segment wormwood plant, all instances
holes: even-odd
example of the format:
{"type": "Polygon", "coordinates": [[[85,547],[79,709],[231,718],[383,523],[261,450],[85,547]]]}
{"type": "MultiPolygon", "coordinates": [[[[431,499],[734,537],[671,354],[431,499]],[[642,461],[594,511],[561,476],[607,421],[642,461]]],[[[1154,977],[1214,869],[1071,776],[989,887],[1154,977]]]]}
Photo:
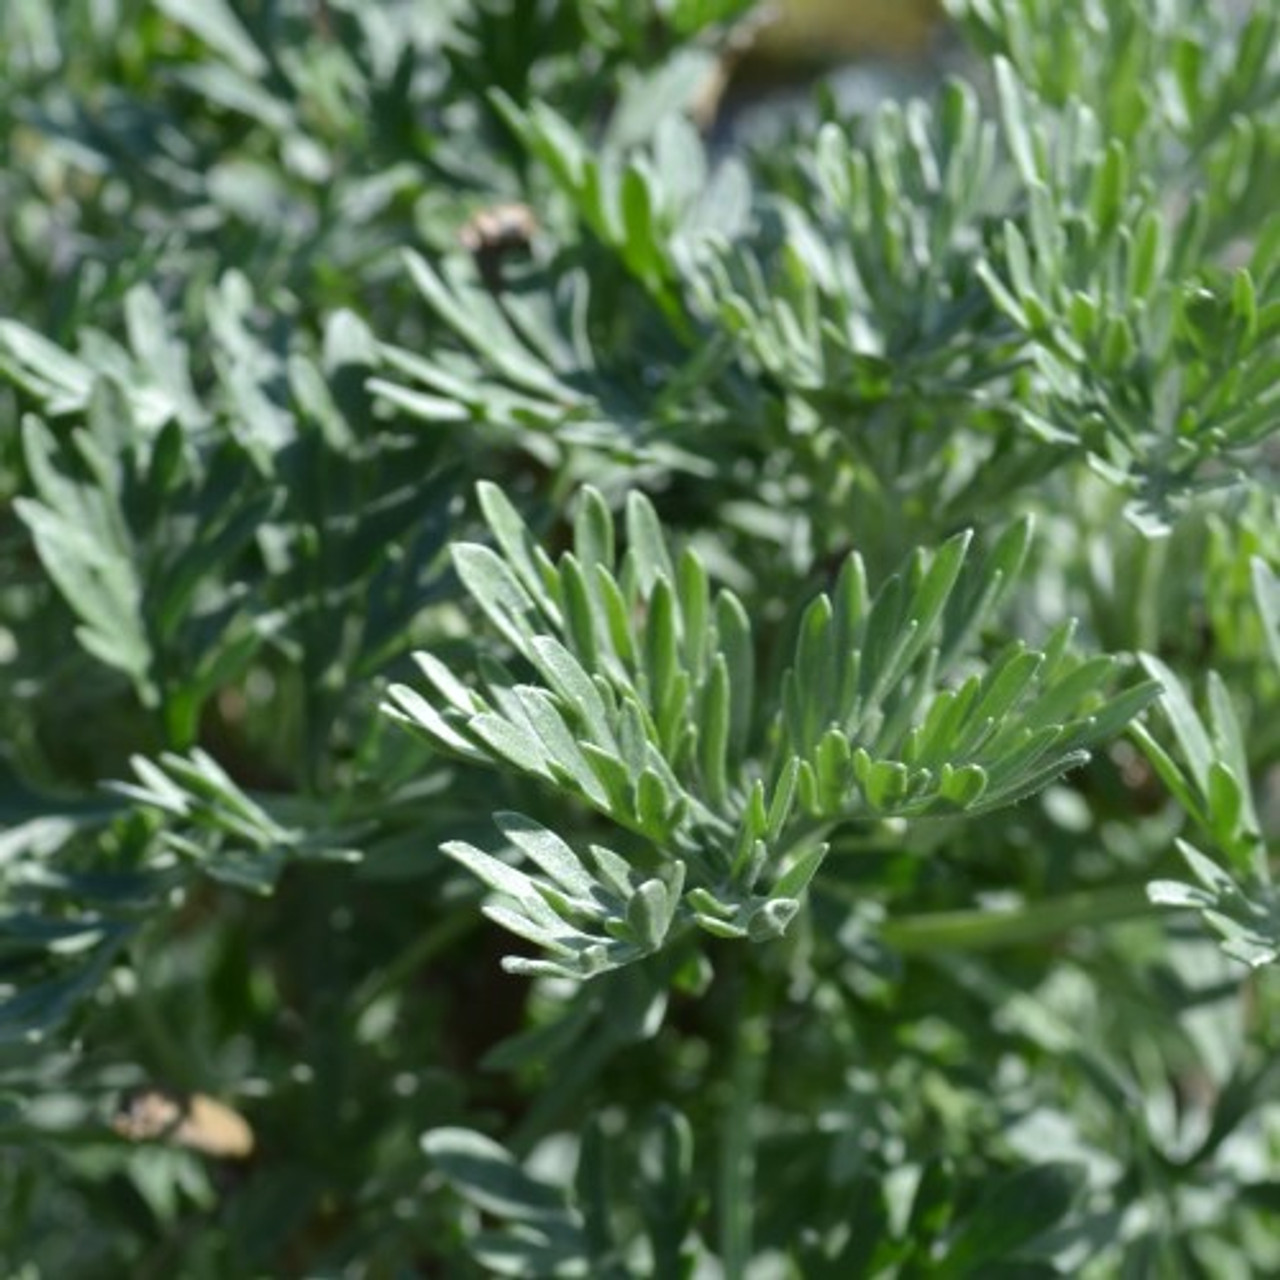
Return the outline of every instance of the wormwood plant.
{"type": "Polygon", "coordinates": [[[1269,862],[1280,820],[1280,504],[1275,483],[1280,372],[1280,13],[1201,0],[951,0],[952,77],[921,97],[852,113],[826,88],[770,135],[703,129],[707,82],[749,6],[736,0],[456,0],[13,0],[2,9],[0,316],[0,1254],[12,1275],[1016,1276],[1248,1276],[1280,1272],[1276,1016],[1280,905],[1269,862]],[[184,1121],[147,1131],[126,1103],[160,1089],[203,1096],[184,1121]],[[253,1152],[200,1137],[211,1100],[241,1113],[253,1152]],[[477,230],[515,201],[506,243],[486,250],[477,230]]]}

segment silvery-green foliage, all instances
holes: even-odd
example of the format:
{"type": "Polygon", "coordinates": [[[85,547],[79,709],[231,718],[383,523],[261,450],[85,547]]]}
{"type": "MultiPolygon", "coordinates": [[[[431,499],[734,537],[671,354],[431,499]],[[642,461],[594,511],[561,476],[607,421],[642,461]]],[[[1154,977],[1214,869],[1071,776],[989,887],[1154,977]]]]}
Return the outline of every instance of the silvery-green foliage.
{"type": "MultiPolygon", "coordinates": [[[[1147,729],[1136,725],[1133,731],[1150,762],[1193,824],[1211,843],[1217,857],[1210,857],[1188,841],[1178,840],[1178,848],[1195,882],[1160,880],[1147,886],[1152,901],[1168,906],[1195,909],[1221,939],[1225,952],[1255,968],[1280,959],[1280,901],[1272,877],[1269,841],[1255,803],[1255,789],[1266,794],[1266,778],[1257,789],[1239,716],[1222,678],[1211,670],[1207,682],[1207,716],[1200,716],[1180,679],[1154,656],[1144,655],[1143,664],[1164,686],[1160,702],[1173,734],[1178,754],[1171,754],[1147,729]]],[[[1280,579],[1261,559],[1252,559],[1251,568],[1256,601],[1269,656],[1280,673],[1280,579]]],[[[1254,714],[1270,714],[1266,707],[1257,707],[1254,714]]]]}
{"type": "Polygon", "coordinates": [[[1113,736],[1153,698],[1159,686],[1150,680],[1108,697],[1118,663],[1107,656],[1081,662],[1068,655],[1072,626],[1060,626],[1041,653],[1015,641],[988,662],[974,663],[974,638],[1016,580],[1031,532],[1026,521],[1009,528],[985,557],[970,559],[968,534],[916,556],[873,593],[856,552],[842,566],[831,595],[821,594],[802,612],[791,664],[774,690],[756,676],[756,638],[747,611],[732,590],[715,590],[696,551],[673,554],[650,501],[634,491],[626,501],[625,552],[601,494],[586,488],[578,503],[572,547],[553,562],[497,487],[482,484],[478,495],[498,549],[465,542],[452,548],[456,572],[509,652],[481,659],[475,687],[428,651],[414,655],[427,687],[392,686],[387,709],[446,753],[516,771],[595,811],[649,846],[650,876],[601,844],[578,853],[554,833],[510,814],[498,825],[533,875],[463,842],[442,846],[498,894],[490,916],[548,953],[545,961],[508,960],[517,971],[592,974],[641,958],[687,922],[724,937],[771,938],[785,928],[826,851],[825,836],[845,822],[982,814],[1025,798],[1087,760],[1090,747],[1113,736]]]}

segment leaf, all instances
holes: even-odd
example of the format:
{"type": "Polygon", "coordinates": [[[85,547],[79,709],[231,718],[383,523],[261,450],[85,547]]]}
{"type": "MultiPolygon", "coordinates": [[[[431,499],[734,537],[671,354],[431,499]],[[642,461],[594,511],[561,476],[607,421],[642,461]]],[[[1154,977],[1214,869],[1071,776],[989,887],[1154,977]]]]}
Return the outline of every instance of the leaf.
{"type": "Polygon", "coordinates": [[[960,1223],[934,1273],[941,1277],[969,1277],[984,1266],[1011,1261],[1020,1249],[1060,1223],[1086,1184],[1084,1171],[1080,1166],[1065,1162],[1055,1162],[1014,1171],[996,1182],[986,1193],[977,1209],[960,1223]]]}
{"type": "Polygon", "coordinates": [[[633,270],[644,279],[656,283],[662,275],[661,259],[654,247],[654,214],[650,190],[642,172],[633,165],[628,165],[622,177],[620,188],[620,203],[623,223],[625,255],[633,270]]]}
{"type": "Polygon", "coordinates": [[[494,820],[501,832],[533,863],[571,894],[584,899],[591,899],[595,884],[571,849],[551,831],[518,813],[500,812],[494,815],[494,820]]]}
{"type": "Polygon", "coordinates": [[[1018,644],[991,667],[982,680],[979,695],[972,703],[966,717],[978,720],[990,718],[998,721],[1008,715],[1034,683],[1044,663],[1043,654],[1025,651],[1018,644]]]}
{"type": "Polygon", "coordinates": [[[1207,816],[1196,790],[1189,779],[1174,760],[1146,730],[1142,725],[1135,723],[1130,726],[1129,733],[1137,743],[1161,780],[1183,809],[1203,825],[1207,825],[1207,816]]]}
{"type": "Polygon", "coordinates": [[[772,843],[778,840],[792,812],[796,797],[800,767],[800,760],[792,755],[787,761],[776,784],[768,812],[766,832],[767,839],[772,843]]]}
{"type": "Polygon", "coordinates": [[[91,367],[83,361],[72,356],[37,332],[12,319],[0,319],[0,348],[8,353],[11,359],[5,363],[23,383],[37,395],[49,401],[49,411],[55,414],[82,407],[88,403],[95,375],[91,367]]]}
{"type": "MultiPolygon", "coordinates": [[[[893,618],[894,610],[882,606],[879,596],[868,624],[866,651],[868,655],[877,653],[877,632],[894,624],[899,629],[895,638],[882,640],[886,653],[880,663],[873,662],[870,656],[863,658],[868,667],[863,676],[864,684],[871,684],[867,701],[876,702],[903,677],[911,664],[930,642],[963,566],[972,535],[966,532],[951,539],[936,552],[919,582],[912,590],[902,619],[893,618]]],[[[905,580],[901,589],[904,594],[908,590],[905,580]]],[[[893,596],[887,594],[886,605],[893,596]]]]}
{"type": "Polygon", "coordinates": [[[42,502],[20,497],[14,500],[14,509],[31,531],[43,565],[67,603],[84,624],[75,632],[83,647],[106,664],[126,673],[134,682],[145,703],[155,704],[155,689],[151,679],[153,652],[142,615],[143,589],[133,558],[133,551],[115,493],[71,480],[52,463],[57,448],[52,434],[39,420],[29,417],[23,423],[23,445],[42,502]]]}
{"type": "Polygon", "coordinates": [[[553,778],[549,768],[549,758],[544,744],[525,728],[493,714],[486,713],[475,716],[469,726],[473,734],[498,757],[522,771],[552,782],[553,778]]]}
{"type": "Polygon", "coordinates": [[[725,659],[731,696],[730,709],[730,730],[727,748],[728,759],[740,759],[745,755],[752,722],[755,681],[755,659],[750,621],[743,605],[731,592],[723,591],[717,595],[714,608],[717,647],[725,659]]]}
{"type": "Polygon", "coordinates": [[[1129,179],[1128,153],[1123,143],[1116,137],[1109,141],[1103,161],[1094,170],[1089,200],[1089,211],[1099,231],[1105,233],[1119,225],[1128,189],[1129,179]]]}
{"type": "Polygon", "coordinates": [[[1214,900],[1213,895],[1203,890],[1181,882],[1160,880],[1149,882],[1146,887],[1148,898],[1153,904],[1180,908],[1202,909],[1211,905],[1214,900]]]}
{"type": "Polygon", "coordinates": [[[421,1136],[421,1145],[427,1156],[459,1193],[485,1212],[529,1222],[569,1220],[567,1206],[557,1189],[526,1174],[505,1149],[479,1133],[461,1128],[445,1127],[431,1130],[421,1136]]]}
{"type": "Polygon", "coordinates": [[[696,678],[702,677],[706,667],[708,648],[712,638],[710,584],[706,569],[701,560],[691,549],[686,548],[681,554],[678,569],[677,592],[682,628],[682,660],[684,668],[696,678]]]}
{"type": "Polygon", "coordinates": [[[1255,557],[1251,561],[1251,573],[1255,600],[1263,622],[1266,639],[1276,671],[1280,671],[1280,579],[1261,558],[1255,557]]]}
{"type": "Polygon", "coordinates": [[[705,684],[698,715],[698,747],[700,776],[709,802],[713,807],[723,808],[728,794],[728,753],[730,734],[732,693],[727,665],[722,654],[718,654],[710,675],[705,684]]]}
{"type": "Polygon", "coordinates": [[[529,654],[550,687],[573,713],[583,721],[593,743],[605,750],[617,752],[613,728],[613,719],[597,688],[582,665],[565,647],[552,637],[538,636],[529,641],[529,654]]]}
{"type": "Polygon", "coordinates": [[[1215,754],[1201,721],[1180,681],[1162,661],[1150,654],[1139,654],[1139,660],[1145,669],[1161,684],[1163,691],[1160,700],[1198,789],[1203,794],[1207,791],[1209,770],[1215,754]]]}
{"type": "Polygon", "coordinates": [[[1071,731],[1063,737],[1060,744],[1063,749],[1072,749],[1083,746],[1089,747],[1116,736],[1139,714],[1160,697],[1161,687],[1154,681],[1146,681],[1119,692],[1092,710],[1089,715],[1071,727],[1071,731]]]}
{"type": "Polygon", "coordinates": [[[648,680],[648,701],[650,708],[660,714],[671,704],[682,669],[679,660],[680,641],[676,599],[669,578],[659,578],[654,581],[644,633],[646,673],[648,680]]]}
{"type": "Polygon", "coordinates": [[[1129,265],[1128,289],[1131,296],[1137,299],[1146,299],[1151,293],[1166,254],[1163,218],[1156,209],[1147,209],[1139,220],[1134,236],[1129,265]]]}
{"type": "Polygon", "coordinates": [[[266,59],[225,0],[156,0],[158,9],[196,34],[240,72],[255,78],[265,75],[269,67],[266,59]]]}
{"type": "MultiPolygon", "coordinates": [[[[37,1044],[68,1019],[75,1008],[91,997],[101,984],[117,947],[99,947],[91,956],[90,962],[49,980],[27,983],[20,991],[0,996],[0,1044],[37,1044]]],[[[120,935],[119,942],[123,943],[126,935],[120,935]]]]}
{"type": "Polygon", "coordinates": [[[1042,178],[1028,122],[1032,112],[1026,93],[1011,63],[1001,56],[994,60],[995,80],[1002,124],[1010,151],[1024,181],[1030,185],[1042,178]]]}
{"type": "Polygon", "coordinates": [[[579,747],[576,739],[554,699],[543,690],[521,685],[514,692],[525,722],[545,747],[547,767],[561,786],[577,791],[601,809],[607,805],[607,796],[579,747]]]}
{"type": "Polygon", "coordinates": [[[543,614],[554,620],[558,612],[556,603],[547,592],[542,575],[535,563],[532,539],[524,522],[498,486],[486,481],[480,481],[476,487],[477,496],[486,520],[502,551],[506,564],[513,569],[521,585],[543,614]]]}
{"type": "Polygon", "coordinates": [[[530,618],[535,609],[534,601],[507,564],[487,547],[468,543],[455,543],[451,550],[457,572],[471,594],[500,633],[519,650],[534,632],[530,618]]]}
{"type": "Polygon", "coordinates": [[[628,495],[626,506],[626,524],[629,554],[634,558],[637,574],[637,585],[644,596],[651,596],[659,579],[673,587],[677,580],[657,514],[651,502],[640,492],[633,490],[628,495]]]}
{"type": "Polygon", "coordinates": [[[437,746],[477,762],[485,758],[470,740],[454,729],[419,693],[407,686],[397,684],[389,687],[383,709],[389,714],[423,733],[437,746]]]}
{"type": "Polygon", "coordinates": [[[574,521],[574,545],[577,557],[587,574],[591,574],[597,565],[608,573],[612,573],[615,561],[614,528],[611,513],[599,491],[588,484],[580,491],[574,521]]]}
{"type": "Polygon", "coordinates": [[[1179,852],[1192,872],[1204,887],[1219,898],[1232,898],[1240,892],[1228,873],[1215,862],[1186,841],[1180,839],[1175,842],[1179,852]]]}
{"type": "Polygon", "coordinates": [[[773,897],[796,899],[804,894],[828,852],[828,845],[821,844],[800,855],[774,884],[771,891],[773,897]]]}
{"type": "Polygon", "coordinates": [[[641,946],[648,951],[657,951],[664,943],[673,918],[676,905],[679,901],[682,877],[671,890],[661,880],[653,879],[642,882],[627,904],[626,918],[641,946]]]}
{"type": "Polygon", "coordinates": [[[962,809],[967,809],[977,803],[986,792],[988,781],[986,771],[977,765],[967,765],[957,769],[944,762],[939,773],[938,794],[944,800],[962,809]]]}

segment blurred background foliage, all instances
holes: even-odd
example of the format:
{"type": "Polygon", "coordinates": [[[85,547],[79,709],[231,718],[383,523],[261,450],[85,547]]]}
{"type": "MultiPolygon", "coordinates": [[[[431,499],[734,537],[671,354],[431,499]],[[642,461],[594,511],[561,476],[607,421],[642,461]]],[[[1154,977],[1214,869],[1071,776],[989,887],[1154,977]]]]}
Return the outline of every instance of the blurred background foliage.
{"type": "Polygon", "coordinates": [[[11,1275],[1265,1275],[1280,1271],[1275,959],[1280,923],[1267,860],[1280,824],[1280,551],[1275,448],[1280,362],[1280,16],[1271,3],[984,0],[793,8],[771,26],[737,0],[7,0],[0,16],[0,926],[0,1258],[11,1275]],[[1166,695],[1137,731],[1028,801],[975,819],[860,821],[839,827],[802,911],[779,941],[684,944],[583,984],[503,974],[504,936],[481,912],[482,886],[437,851],[442,841],[491,841],[493,811],[515,809],[585,844],[617,833],[556,791],[437,753],[378,711],[420,647],[461,668],[495,651],[447,553],[451,542],[487,539],[474,493],[495,480],[549,552],[570,545],[572,495],[587,481],[617,510],[630,488],[650,493],[667,532],[747,603],[762,688],[778,682],[805,607],[856,548],[876,585],[913,550],[973,526],[990,539],[1024,513],[1038,523],[1020,583],[979,639],[983,657],[1076,617],[1082,650],[1142,654],[1166,695]],[[122,1093],[153,1084],[224,1100],[252,1123],[253,1157],[218,1161],[178,1142],[134,1142],[111,1126],[122,1093]],[[778,88],[799,59],[803,90],[778,88]]]}

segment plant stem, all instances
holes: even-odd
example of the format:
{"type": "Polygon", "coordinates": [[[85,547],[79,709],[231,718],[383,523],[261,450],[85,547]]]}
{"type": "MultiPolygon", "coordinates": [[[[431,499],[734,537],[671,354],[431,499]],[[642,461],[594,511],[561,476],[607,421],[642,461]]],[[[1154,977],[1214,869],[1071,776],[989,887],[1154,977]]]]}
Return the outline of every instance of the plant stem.
{"type": "Polygon", "coordinates": [[[1142,886],[1125,886],[1117,888],[1081,892],[1031,903],[1009,910],[965,910],[922,914],[886,921],[879,932],[883,943],[902,954],[919,954],[951,949],[980,950],[1029,943],[1077,926],[1102,924],[1154,914],[1158,909],[1150,903],[1142,886]]]}
{"type": "Polygon", "coordinates": [[[725,1280],[743,1280],[752,1252],[752,1213],[755,1169],[754,1126],[765,1072],[769,1045],[766,990],[761,976],[748,957],[735,974],[733,1059],[720,1148],[719,1190],[720,1210],[720,1250],[725,1280]]]}

